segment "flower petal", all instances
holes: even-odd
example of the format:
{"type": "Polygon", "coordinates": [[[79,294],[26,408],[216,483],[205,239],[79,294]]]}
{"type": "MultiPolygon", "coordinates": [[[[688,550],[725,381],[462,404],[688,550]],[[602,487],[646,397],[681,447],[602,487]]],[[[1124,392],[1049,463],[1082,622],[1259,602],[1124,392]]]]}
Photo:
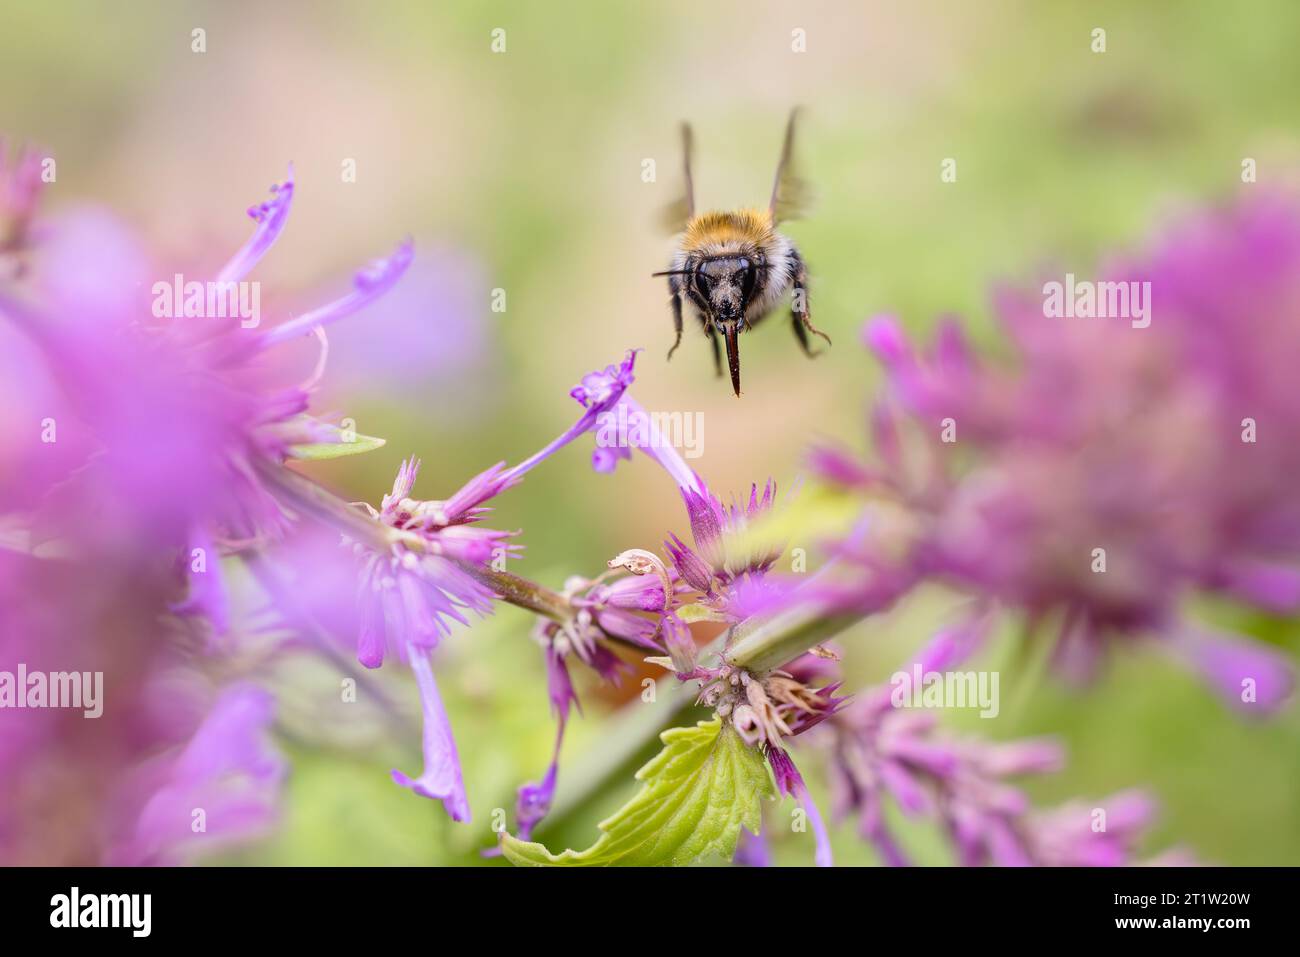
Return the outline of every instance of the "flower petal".
{"type": "Polygon", "coordinates": [[[424,649],[411,644],[408,648],[408,657],[420,691],[423,715],[423,737],[424,769],[419,779],[413,779],[396,769],[392,771],[393,781],[425,797],[441,800],[450,817],[457,822],[468,822],[471,817],[455,743],[447,716],[439,695],[428,654],[424,649]]]}
{"type": "Polygon", "coordinates": [[[229,282],[242,280],[275,243],[283,229],[291,206],[294,190],[294,169],[290,163],[284,184],[272,184],[270,199],[248,209],[248,215],[258,224],[253,234],[217,275],[217,282],[229,282]]]}

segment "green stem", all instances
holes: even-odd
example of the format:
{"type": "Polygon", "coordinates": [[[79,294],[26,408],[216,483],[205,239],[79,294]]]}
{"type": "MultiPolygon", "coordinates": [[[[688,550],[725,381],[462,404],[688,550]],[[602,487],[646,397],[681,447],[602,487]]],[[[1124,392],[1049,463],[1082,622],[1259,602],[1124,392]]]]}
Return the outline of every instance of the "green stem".
{"type": "Polygon", "coordinates": [[[765,672],[779,667],[819,644],[832,638],[861,620],[861,615],[826,616],[811,606],[799,606],[751,625],[747,622],[733,629],[733,636],[723,656],[728,663],[752,672],[765,672]]]}
{"type": "Polygon", "coordinates": [[[503,601],[564,624],[573,618],[574,611],[569,601],[562,595],[522,577],[486,566],[469,562],[457,562],[458,566],[468,574],[494,591],[503,601]]]}

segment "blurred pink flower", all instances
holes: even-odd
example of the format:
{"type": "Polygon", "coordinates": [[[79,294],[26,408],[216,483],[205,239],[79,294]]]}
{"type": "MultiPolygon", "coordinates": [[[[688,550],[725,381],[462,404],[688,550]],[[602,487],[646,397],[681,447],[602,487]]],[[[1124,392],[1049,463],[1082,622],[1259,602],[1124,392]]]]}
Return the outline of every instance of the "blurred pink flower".
{"type": "Polygon", "coordinates": [[[1040,296],[1000,292],[997,310],[1020,361],[1014,366],[980,363],[956,323],[945,321],[927,352],[914,351],[894,319],[877,318],[864,333],[889,375],[887,387],[870,420],[878,458],[865,464],[837,449],[818,449],[812,463],[825,480],[903,505],[906,521],[884,539],[841,543],[840,555],[863,575],[829,597],[831,606],[876,611],[921,578],[940,579],[987,596],[1057,629],[1056,664],[1074,676],[1087,677],[1110,647],[1148,637],[1210,677],[1212,685],[1241,711],[1270,712],[1285,702],[1295,684],[1291,664],[1268,645],[1199,630],[1180,613],[1184,598],[1198,591],[1220,593],[1275,613],[1300,608],[1300,508],[1290,480],[1300,467],[1300,396],[1290,383],[1300,359],[1300,205],[1269,195],[1192,218],[1140,260],[1117,259],[1105,273],[1107,280],[1150,282],[1150,325],[1136,328],[1128,320],[1047,318],[1040,296]],[[896,415],[910,420],[909,442],[900,441],[896,415]]]}
{"type": "Polygon", "coordinates": [[[263,834],[273,825],[286,763],[270,743],[269,731],[274,712],[274,698],[264,690],[248,685],[232,685],[222,690],[193,736],[180,749],[143,765],[123,787],[120,830],[106,854],[106,864],[132,866],[185,863],[195,853],[208,853],[263,834]]]}

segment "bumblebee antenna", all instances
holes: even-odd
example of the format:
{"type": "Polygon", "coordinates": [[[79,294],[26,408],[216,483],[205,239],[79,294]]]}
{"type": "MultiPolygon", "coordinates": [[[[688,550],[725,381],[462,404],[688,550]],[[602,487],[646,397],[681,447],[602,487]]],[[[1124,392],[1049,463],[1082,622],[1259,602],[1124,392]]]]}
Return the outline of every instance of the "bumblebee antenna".
{"type": "MultiPolygon", "coordinates": [[[[689,275],[693,273],[693,270],[687,269],[675,269],[651,273],[651,277],[657,277],[677,275],[689,275]]],[[[754,268],[761,270],[766,270],[770,268],[770,264],[764,262],[753,264],[754,268]]]]}

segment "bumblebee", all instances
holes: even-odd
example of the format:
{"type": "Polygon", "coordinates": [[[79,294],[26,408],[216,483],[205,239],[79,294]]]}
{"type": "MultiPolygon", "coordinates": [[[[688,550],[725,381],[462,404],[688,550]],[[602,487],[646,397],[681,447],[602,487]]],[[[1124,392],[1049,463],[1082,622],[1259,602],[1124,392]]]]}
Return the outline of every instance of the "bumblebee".
{"type": "Polygon", "coordinates": [[[738,337],[772,312],[789,290],[791,294],[791,316],[794,333],[806,356],[817,355],[810,345],[809,332],[830,343],[830,338],[813,326],[808,302],[806,265],[792,241],[776,230],[777,223],[796,217],[805,205],[807,189],[794,171],[792,157],[798,109],[790,113],[768,209],[748,208],[730,211],[695,212],[692,175],[693,133],[688,123],[681,126],[686,194],[671,216],[676,223],[686,222],[670,268],[652,275],[667,276],[676,337],[668,356],[669,360],[680,344],[683,331],[683,299],[689,301],[712,345],[717,376],[722,376],[720,340],[725,344],[732,388],[737,397],[741,394],[738,337]]]}

